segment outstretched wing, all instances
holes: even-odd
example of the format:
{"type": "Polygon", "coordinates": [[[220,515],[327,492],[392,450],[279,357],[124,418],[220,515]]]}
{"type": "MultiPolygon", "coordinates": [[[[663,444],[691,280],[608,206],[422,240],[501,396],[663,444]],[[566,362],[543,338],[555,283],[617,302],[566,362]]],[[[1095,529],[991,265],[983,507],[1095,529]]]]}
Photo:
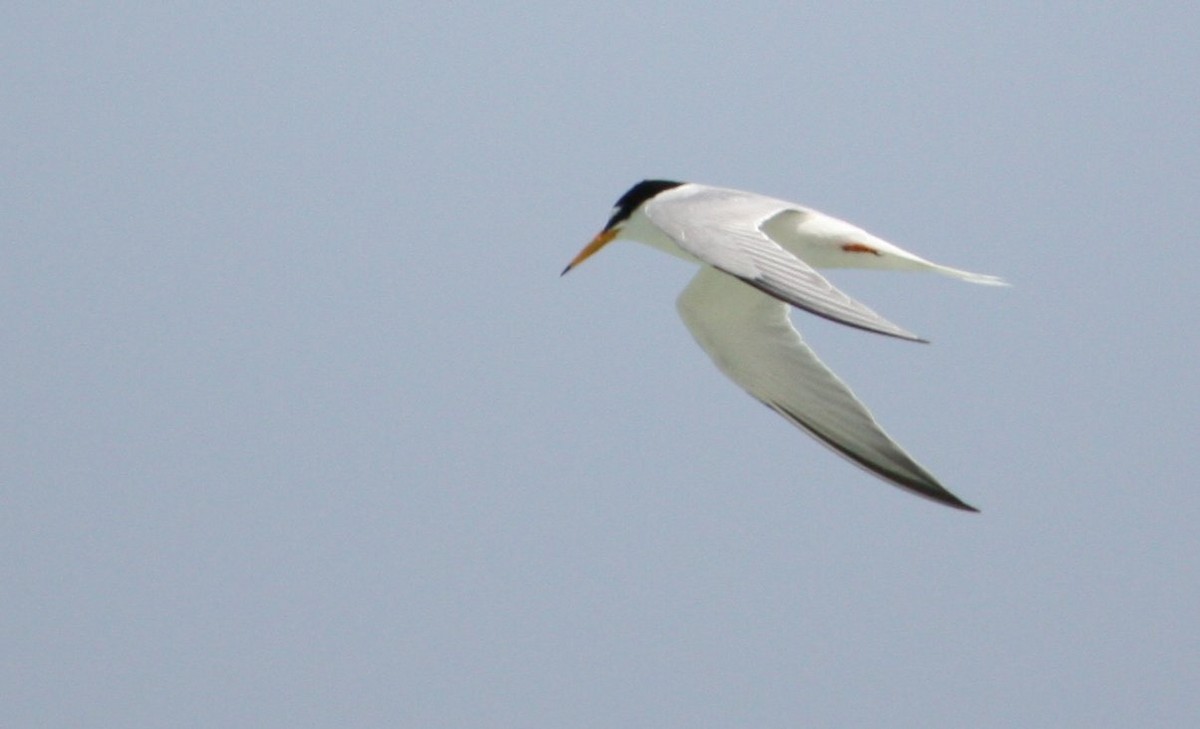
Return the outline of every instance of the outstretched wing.
{"type": "Polygon", "coordinates": [[[885,433],[863,404],[806,346],[789,319],[787,305],[708,265],[702,268],[678,299],[678,311],[694,337],[724,373],[754,397],[843,456],[886,481],[924,497],[963,510],[976,511],[947,490],[885,433]]]}
{"type": "Polygon", "coordinates": [[[843,324],[907,340],[924,341],[912,333],[892,323],[869,308],[838,290],[814,269],[768,237],[760,227],[767,221],[790,208],[789,203],[749,193],[690,184],[663,194],[646,204],[645,215],[684,250],[696,258],[789,304],[843,324]]]}

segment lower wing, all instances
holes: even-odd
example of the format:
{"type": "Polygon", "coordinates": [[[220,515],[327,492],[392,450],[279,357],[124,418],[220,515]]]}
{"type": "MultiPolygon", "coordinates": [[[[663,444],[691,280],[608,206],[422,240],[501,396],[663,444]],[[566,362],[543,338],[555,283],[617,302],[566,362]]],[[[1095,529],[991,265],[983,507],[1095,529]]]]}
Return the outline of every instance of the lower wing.
{"type": "Polygon", "coordinates": [[[847,459],[892,484],[939,503],[969,511],[977,510],[956,498],[888,436],[854,394],[806,346],[788,317],[788,305],[717,269],[705,265],[679,297],[678,311],[696,340],[728,377],[769,407],[847,459]]]}

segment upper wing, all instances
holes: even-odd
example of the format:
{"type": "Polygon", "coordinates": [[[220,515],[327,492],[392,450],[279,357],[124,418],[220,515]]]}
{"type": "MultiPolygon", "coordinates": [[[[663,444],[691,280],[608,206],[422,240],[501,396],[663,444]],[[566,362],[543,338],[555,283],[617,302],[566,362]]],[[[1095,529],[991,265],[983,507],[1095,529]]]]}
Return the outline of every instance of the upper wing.
{"type": "Polygon", "coordinates": [[[857,465],[904,489],[955,508],[976,511],[940,485],[934,477],[905,453],[883,430],[845,384],[826,368],[804,343],[789,320],[786,305],[713,268],[704,266],[678,299],[678,310],[689,330],[722,371],[753,396],[857,465]]]}
{"type": "Polygon", "coordinates": [[[811,267],[768,237],[761,228],[766,221],[791,207],[789,203],[749,193],[690,184],[652,200],[645,208],[645,215],[689,254],[787,303],[823,317],[858,328],[914,341],[924,341],[838,290],[811,267]]]}

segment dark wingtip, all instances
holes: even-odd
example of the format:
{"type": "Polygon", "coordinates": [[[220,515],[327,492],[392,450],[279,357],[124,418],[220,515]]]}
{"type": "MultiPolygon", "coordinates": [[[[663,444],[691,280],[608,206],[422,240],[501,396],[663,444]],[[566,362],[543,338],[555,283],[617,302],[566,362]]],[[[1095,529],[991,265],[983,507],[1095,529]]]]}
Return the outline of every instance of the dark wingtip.
{"type": "Polygon", "coordinates": [[[747,284],[784,303],[839,324],[881,335],[923,344],[930,344],[929,340],[925,339],[892,324],[895,330],[884,329],[842,318],[830,311],[824,311],[805,304],[788,296],[785,292],[762,277],[749,277],[730,274],[747,284]]]}
{"type": "Polygon", "coordinates": [[[572,267],[569,263],[562,271],[560,274],[560,277],[566,275],[571,269],[572,267]]]}
{"type": "Polygon", "coordinates": [[[963,511],[974,513],[980,513],[979,509],[964,502],[944,488],[938,485],[940,491],[936,493],[931,493],[925,490],[914,490],[914,492],[929,499],[943,505],[963,511]]]}
{"type": "Polygon", "coordinates": [[[871,474],[922,498],[945,506],[972,513],[979,513],[980,510],[962,501],[927,474],[928,482],[916,480],[894,471],[883,470],[866,462],[834,439],[807,424],[797,413],[774,401],[762,400],[764,404],[817,439],[821,443],[848,460],[871,474]]]}
{"type": "Polygon", "coordinates": [[[971,513],[980,513],[979,509],[964,502],[939,485],[934,484],[939,490],[935,492],[928,489],[919,487],[915,484],[892,481],[912,493],[944,506],[971,513]]]}

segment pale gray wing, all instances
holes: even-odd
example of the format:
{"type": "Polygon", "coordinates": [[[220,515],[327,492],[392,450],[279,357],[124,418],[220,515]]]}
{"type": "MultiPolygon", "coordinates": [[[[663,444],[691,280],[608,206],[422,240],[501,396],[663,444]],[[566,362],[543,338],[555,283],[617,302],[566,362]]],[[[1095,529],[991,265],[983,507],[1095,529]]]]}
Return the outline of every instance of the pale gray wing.
{"type": "Polygon", "coordinates": [[[646,205],[645,215],[684,250],[700,260],[742,280],[784,302],[837,322],[866,330],[913,341],[925,341],[838,290],[810,266],[769,238],[760,227],[774,216],[795,208],[789,203],[750,193],[691,184],[680,188],[679,193],[662,195],[646,205]]]}
{"type": "Polygon", "coordinates": [[[677,301],[679,313],[699,344],[728,377],[769,407],[847,459],[887,481],[916,494],[959,509],[977,511],[954,496],[889,437],[853,393],[806,346],[789,319],[787,305],[714,268],[704,266],[677,301]]]}

